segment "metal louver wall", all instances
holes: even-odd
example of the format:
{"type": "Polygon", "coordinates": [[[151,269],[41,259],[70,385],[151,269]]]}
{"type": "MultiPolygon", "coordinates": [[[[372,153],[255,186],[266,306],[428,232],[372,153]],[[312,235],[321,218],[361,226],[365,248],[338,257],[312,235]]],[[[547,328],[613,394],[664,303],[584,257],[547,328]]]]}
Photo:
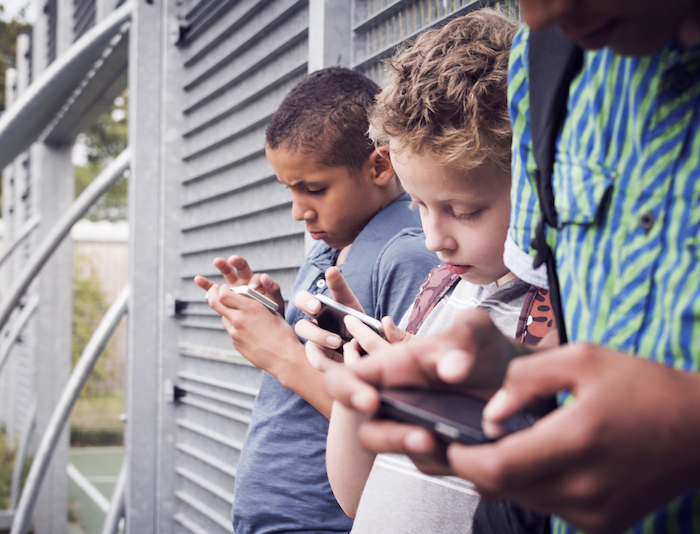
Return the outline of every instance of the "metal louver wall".
{"type": "Polygon", "coordinates": [[[503,4],[508,7],[511,2],[500,2],[485,0],[354,0],[352,62],[352,66],[380,84],[384,76],[384,66],[383,61],[391,56],[396,48],[405,41],[415,38],[423,30],[442,24],[449,20],[485,6],[503,4]]]}
{"type": "Polygon", "coordinates": [[[47,19],[47,66],[55,60],[57,52],[57,25],[58,23],[57,0],[47,0],[43,9],[47,19]]]}
{"type": "Polygon", "coordinates": [[[96,23],[96,0],[73,0],[73,40],[75,41],[96,23]]]}
{"type": "MultiPolygon", "coordinates": [[[[11,347],[6,346],[7,338],[21,313],[21,308],[13,313],[3,333],[3,352],[10,351],[0,372],[0,420],[11,440],[16,440],[26,426],[30,407],[34,399],[35,383],[35,365],[32,341],[36,339],[36,326],[34,321],[30,321],[21,331],[16,343],[11,347]]],[[[13,242],[21,232],[23,226],[36,212],[30,151],[21,154],[9,165],[5,168],[3,175],[3,212],[7,214],[4,221],[3,245],[7,246],[13,242]]],[[[25,34],[19,37],[17,43],[17,69],[6,77],[6,95],[8,108],[28,88],[31,78],[31,35],[25,34]]],[[[32,254],[35,237],[31,236],[22,242],[3,266],[2,277],[3,294],[7,294],[13,283],[32,254]]],[[[32,287],[19,303],[24,309],[36,294],[36,287],[32,287]]]]}
{"type": "Polygon", "coordinates": [[[172,96],[177,108],[165,112],[171,116],[177,113],[180,133],[165,150],[175,150],[180,159],[177,175],[169,177],[180,184],[179,276],[173,294],[173,313],[177,312],[179,353],[173,382],[186,393],[175,405],[174,500],[175,532],[231,532],[230,516],[236,466],[259,385],[260,372],[235,352],[218,316],[206,304],[203,291],[192,284],[193,275],[202,274],[219,282],[223,279],[212,265],[213,258],[238,254],[246,258],[255,271],[268,273],[280,283],[285,297],[289,299],[295,275],[304,257],[304,224],[293,221],[291,214],[291,194],[278,183],[264,153],[264,131],[272,114],[289,90],[308,72],[308,0],[205,0],[185,5],[178,26],[178,42],[170,52],[180,90],[172,96]]]}

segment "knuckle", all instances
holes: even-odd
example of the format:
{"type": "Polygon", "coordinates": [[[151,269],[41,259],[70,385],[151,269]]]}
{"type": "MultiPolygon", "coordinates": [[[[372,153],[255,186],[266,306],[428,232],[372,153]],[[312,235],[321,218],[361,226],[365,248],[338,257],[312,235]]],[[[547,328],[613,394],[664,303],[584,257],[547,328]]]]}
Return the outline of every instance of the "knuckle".
{"type": "Polygon", "coordinates": [[[482,460],[481,469],[483,476],[478,486],[488,493],[496,493],[502,490],[508,486],[512,478],[512,474],[508,464],[497,455],[493,454],[482,460]]]}
{"type": "Polygon", "coordinates": [[[581,366],[584,368],[588,367],[594,363],[596,359],[597,351],[593,344],[585,342],[573,344],[570,356],[576,364],[581,366]]]}

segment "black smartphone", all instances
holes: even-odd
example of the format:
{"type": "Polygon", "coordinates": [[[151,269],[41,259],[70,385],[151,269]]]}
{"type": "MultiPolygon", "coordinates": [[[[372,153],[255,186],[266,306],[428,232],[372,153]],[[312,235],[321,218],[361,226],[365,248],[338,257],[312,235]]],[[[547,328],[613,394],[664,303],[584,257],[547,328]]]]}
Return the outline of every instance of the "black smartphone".
{"type": "MultiPolygon", "coordinates": [[[[359,319],[381,336],[384,337],[384,331],[380,321],[340,303],[323,294],[317,294],[313,296],[321,303],[321,309],[316,315],[316,319],[319,326],[324,329],[340,336],[344,343],[354,339],[347,329],[344,323],[344,316],[350,315],[359,319]]],[[[342,354],[342,346],[335,351],[342,354]]],[[[366,354],[363,350],[360,354],[366,354]]]]}
{"type": "MultiPolygon", "coordinates": [[[[497,441],[486,436],[482,429],[482,412],[486,404],[484,400],[467,394],[447,391],[432,391],[402,388],[387,388],[380,391],[380,406],[377,416],[422,426],[433,432],[440,441],[451,442],[455,441],[466,444],[478,444],[497,441]]],[[[533,415],[523,412],[513,416],[502,423],[502,436],[524,429],[532,425],[536,419],[533,415]]]]}

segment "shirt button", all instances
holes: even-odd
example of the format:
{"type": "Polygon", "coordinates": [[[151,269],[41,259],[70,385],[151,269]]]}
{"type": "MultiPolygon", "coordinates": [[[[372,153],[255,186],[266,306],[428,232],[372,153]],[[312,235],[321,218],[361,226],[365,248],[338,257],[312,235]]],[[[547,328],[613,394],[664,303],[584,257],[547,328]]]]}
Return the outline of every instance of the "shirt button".
{"type": "Polygon", "coordinates": [[[692,84],[692,78],[691,74],[686,71],[680,71],[674,76],[672,84],[675,90],[680,93],[684,92],[688,90],[692,84]]]}
{"type": "Polygon", "coordinates": [[[641,215],[640,220],[640,225],[643,230],[647,233],[651,230],[655,222],[655,217],[652,212],[648,212],[641,215]]]}
{"type": "Polygon", "coordinates": [[[316,283],[317,288],[322,289],[326,287],[326,283],[325,279],[318,279],[316,283]]]}

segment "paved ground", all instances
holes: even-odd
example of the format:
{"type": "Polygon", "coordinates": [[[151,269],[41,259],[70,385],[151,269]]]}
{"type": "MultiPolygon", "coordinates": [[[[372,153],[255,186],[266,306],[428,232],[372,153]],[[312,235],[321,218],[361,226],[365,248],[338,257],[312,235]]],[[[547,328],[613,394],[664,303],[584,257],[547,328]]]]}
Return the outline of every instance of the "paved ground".
{"type": "MultiPolygon", "coordinates": [[[[112,492],[116,483],[123,457],[123,447],[93,447],[89,448],[72,448],[70,453],[71,463],[107,500],[111,500],[112,492]]],[[[105,516],[104,512],[99,508],[82,488],[70,480],[69,485],[69,496],[72,522],[69,527],[69,534],[100,534],[105,516]]]]}

